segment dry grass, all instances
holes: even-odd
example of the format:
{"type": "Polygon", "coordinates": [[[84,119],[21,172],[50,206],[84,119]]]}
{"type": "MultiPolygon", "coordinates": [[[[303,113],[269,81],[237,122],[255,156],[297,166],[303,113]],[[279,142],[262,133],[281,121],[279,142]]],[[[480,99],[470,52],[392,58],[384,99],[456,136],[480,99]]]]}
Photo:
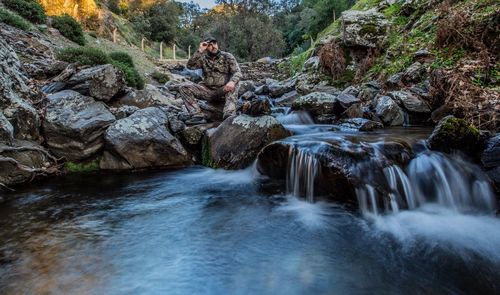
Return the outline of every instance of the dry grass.
{"type": "Polygon", "coordinates": [[[330,43],[326,44],[319,50],[318,55],[320,60],[320,64],[323,71],[328,74],[331,75],[334,80],[340,79],[344,74],[347,66],[345,57],[344,56],[344,52],[342,48],[334,42],[330,43]]]}

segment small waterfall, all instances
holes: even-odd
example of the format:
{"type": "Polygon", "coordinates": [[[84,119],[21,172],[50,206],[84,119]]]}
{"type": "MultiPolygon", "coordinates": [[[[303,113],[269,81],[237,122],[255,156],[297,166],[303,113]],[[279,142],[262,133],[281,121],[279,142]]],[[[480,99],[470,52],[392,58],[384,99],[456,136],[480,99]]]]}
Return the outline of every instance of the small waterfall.
{"type": "Polygon", "coordinates": [[[295,146],[291,146],[289,150],[289,156],[286,179],[287,193],[299,197],[305,197],[308,202],[314,202],[314,182],[319,170],[319,161],[308,150],[299,148],[295,146]]]}
{"type": "MultiPolygon", "coordinates": [[[[385,209],[385,213],[396,213],[404,209],[414,210],[427,203],[434,203],[457,212],[484,212],[491,213],[495,212],[495,199],[494,194],[483,172],[476,166],[467,162],[457,155],[449,156],[435,152],[425,151],[410,161],[405,170],[395,165],[383,168],[383,178],[372,175],[366,179],[378,180],[378,182],[366,182],[360,185],[356,190],[361,211],[366,215],[379,215],[381,206],[385,209]]],[[[372,170],[368,172],[375,175],[377,170],[372,170]]]]}
{"type": "Polygon", "coordinates": [[[285,112],[284,115],[277,116],[276,119],[281,123],[285,125],[293,125],[291,124],[303,125],[314,124],[314,122],[312,118],[309,114],[309,113],[302,111],[294,111],[290,113],[285,112]]]}

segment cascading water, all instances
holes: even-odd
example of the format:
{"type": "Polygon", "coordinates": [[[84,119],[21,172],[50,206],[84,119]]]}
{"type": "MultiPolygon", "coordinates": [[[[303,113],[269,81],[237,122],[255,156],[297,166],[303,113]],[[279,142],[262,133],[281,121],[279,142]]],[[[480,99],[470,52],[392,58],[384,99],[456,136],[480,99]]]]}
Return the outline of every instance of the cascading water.
{"type": "Polygon", "coordinates": [[[310,151],[292,145],[289,150],[289,156],[286,180],[287,189],[287,193],[297,197],[304,196],[308,202],[314,202],[314,182],[319,170],[319,162],[310,151]]]}
{"type": "MultiPolygon", "coordinates": [[[[491,213],[495,212],[495,200],[493,192],[485,176],[479,168],[467,162],[457,155],[449,156],[437,152],[425,151],[418,155],[403,169],[395,165],[383,168],[384,183],[375,183],[367,182],[359,186],[356,191],[361,211],[365,215],[380,215],[379,205],[383,204],[386,213],[396,213],[403,209],[413,210],[425,204],[436,204],[457,212],[481,212],[491,213]],[[375,190],[375,186],[381,189],[375,190]]],[[[377,173],[377,171],[372,171],[368,173],[377,173]]],[[[369,179],[376,179],[375,176],[369,179]]]]}

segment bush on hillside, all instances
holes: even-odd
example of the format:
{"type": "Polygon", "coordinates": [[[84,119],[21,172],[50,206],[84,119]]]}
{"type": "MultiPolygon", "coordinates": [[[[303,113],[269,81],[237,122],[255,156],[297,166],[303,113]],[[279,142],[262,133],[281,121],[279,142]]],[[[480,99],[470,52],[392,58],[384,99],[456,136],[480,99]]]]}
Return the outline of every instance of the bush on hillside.
{"type": "Polygon", "coordinates": [[[46,15],[44,9],[40,3],[35,0],[3,0],[4,5],[8,8],[17,12],[21,16],[34,23],[40,24],[45,23],[46,19],[46,15]]]}
{"type": "Polygon", "coordinates": [[[132,57],[127,53],[125,52],[113,52],[109,55],[112,60],[126,64],[131,67],[135,67],[134,64],[132,57]]]}
{"type": "Polygon", "coordinates": [[[111,62],[112,66],[113,65],[124,73],[126,82],[128,86],[137,88],[138,89],[143,89],[144,85],[144,81],[138,72],[134,67],[132,67],[125,63],[113,60],[111,62]]]}
{"type": "Polygon", "coordinates": [[[83,30],[81,24],[77,22],[74,18],[67,14],[60,16],[54,16],[53,19],[52,26],[58,30],[64,36],[70,40],[80,45],[85,45],[85,40],[83,30]]]}
{"type": "Polygon", "coordinates": [[[30,29],[30,25],[21,17],[7,10],[1,9],[0,7],[0,22],[2,22],[6,24],[11,26],[16,27],[22,30],[28,30],[30,29]]]}
{"type": "Polygon", "coordinates": [[[152,73],[151,77],[161,84],[164,84],[169,81],[169,77],[166,74],[156,71],[152,73]]]}
{"type": "Polygon", "coordinates": [[[102,51],[98,49],[89,47],[68,47],[70,48],[65,48],[59,51],[57,55],[57,59],[72,63],[77,63],[81,65],[86,65],[93,66],[97,65],[110,63],[110,58],[102,51]]]}

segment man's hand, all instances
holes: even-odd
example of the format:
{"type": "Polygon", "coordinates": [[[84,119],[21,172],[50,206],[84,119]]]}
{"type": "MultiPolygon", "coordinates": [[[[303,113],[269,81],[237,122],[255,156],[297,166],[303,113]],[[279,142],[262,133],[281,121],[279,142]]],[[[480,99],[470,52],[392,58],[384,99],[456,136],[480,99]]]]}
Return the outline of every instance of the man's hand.
{"type": "Polygon", "coordinates": [[[231,92],[235,90],[235,88],[236,84],[232,81],[228,82],[224,87],[223,90],[226,92],[231,92]]]}
{"type": "Polygon", "coordinates": [[[209,44],[208,42],[201,42],[199,46],[198,52],[199,51],[201,53],[203,53],[207,48],[209,44]]]}

